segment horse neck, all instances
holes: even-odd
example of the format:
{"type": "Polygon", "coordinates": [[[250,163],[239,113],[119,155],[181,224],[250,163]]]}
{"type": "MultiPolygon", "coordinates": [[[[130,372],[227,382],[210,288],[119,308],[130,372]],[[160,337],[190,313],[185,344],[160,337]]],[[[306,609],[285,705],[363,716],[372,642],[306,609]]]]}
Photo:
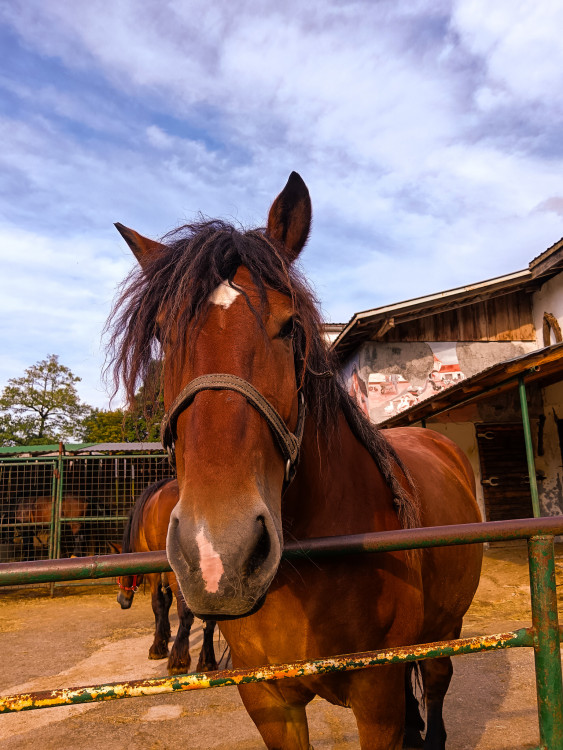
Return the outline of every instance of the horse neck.
{"type": "Polygon", "coordinates": [[[392,495],[377,465],[367,450],[354,435],[343,413],[341,411],[337,428],[329,439],[313,424],[311,417],[307,419],[301,450],[300,460],[295,479],[288,489],[282,501],[282,512],[288,539],[360,533],[375,530],[399,529],[399,522],[394,508],[392,495]]]}

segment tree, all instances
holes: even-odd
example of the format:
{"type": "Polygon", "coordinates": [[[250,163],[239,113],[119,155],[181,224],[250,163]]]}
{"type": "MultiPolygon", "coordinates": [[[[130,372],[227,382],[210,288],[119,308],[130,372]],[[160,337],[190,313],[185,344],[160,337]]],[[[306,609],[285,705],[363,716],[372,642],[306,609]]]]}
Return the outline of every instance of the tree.
{"type": "Polygon", "coordinates": [[[26,369],[22,377],[10,379],[0,397],[0,440],[3,445],[50,444],[71,439],[76,435],[80,425],[86,415],[90,411],[90,407],[80,402],[75,385],[81,379],[72,373],[70,369],[59,363],[57,355],[48,355],[47,358],[26,369]]]}
{"type": "Polygon", "coordinates": [[[81,439],[85,442],[158,442],[160,438],[160,428],[164,412],[164,403],[160,384],[161,364],[158,360],[153,360],[148,369],[147,375],[143,384],[136,393],[132,404],[125,410],[120,409],[109,411],[94,409],[83,421],[80,432],[81,439]]]}
{"type": "Polygon", "coordinates": [[[160,442],[160,428],[164,413],[164,402],[157,375],[157,364],[154,369],[135,395],[134,401],[126,412],[125,429],[126,439],[133,442],[137,441],[144,442],[160,442]]]}
{"type": "Polygon", "coordinates": [[[82,441],[90,443],[102,443],[106,442],[113,443],[123,442],[127,440],[125,433],[125,413],[120,409],[109,411],[97,409],[93,409],[91,413],[83,420],[79,434],[82,441]]]}

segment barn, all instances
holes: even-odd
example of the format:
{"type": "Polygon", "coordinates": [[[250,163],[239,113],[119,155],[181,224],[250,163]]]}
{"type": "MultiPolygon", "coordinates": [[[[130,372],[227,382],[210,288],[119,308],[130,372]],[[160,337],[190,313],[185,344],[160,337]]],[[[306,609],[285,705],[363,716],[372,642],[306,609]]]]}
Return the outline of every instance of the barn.
{"type": "Polygon", "coordinates": [[[527,268],[500,277],[355,314],[332,343],[344,381],[362,409],[382,428],[415,425],[445,433],[465,451],[476,474],[478,498],[485,520],[563,514],[563,239],[530,261],[527,268]]]}

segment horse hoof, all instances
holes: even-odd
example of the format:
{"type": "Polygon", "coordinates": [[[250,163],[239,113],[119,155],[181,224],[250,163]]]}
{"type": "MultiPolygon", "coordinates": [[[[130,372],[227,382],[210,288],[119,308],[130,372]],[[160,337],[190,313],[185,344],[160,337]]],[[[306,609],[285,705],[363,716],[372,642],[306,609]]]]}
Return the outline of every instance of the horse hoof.
{"type": "Polygon", "coordinates": [[[403,750],[417,750],[424,747],[424,741],[419,731],[414,730],[412,731],[406,731],[403,741],[403,750]]]}
{"type": "Polygon", "coordinates": [[[203,662],[200,660],[197,665],[196,672],[209,672],[218,670],[218,666],[216,662],[203,662]]]}
{"type": "Polygon", "coordinates": [[[169,675],[188,674],[190,668],[190,664],[189,662],[183,665],[178,663],[173,665],[169,663],[167,667],[167,671],[169,675]]]}
{"type": "Polygon", "coordinates": [[[168,654],[168,650],[161,651],[154,649],[156,650],[151,649],[149,652],[148,658],[152,660],[161,660],[167,658],[168,654]]]}

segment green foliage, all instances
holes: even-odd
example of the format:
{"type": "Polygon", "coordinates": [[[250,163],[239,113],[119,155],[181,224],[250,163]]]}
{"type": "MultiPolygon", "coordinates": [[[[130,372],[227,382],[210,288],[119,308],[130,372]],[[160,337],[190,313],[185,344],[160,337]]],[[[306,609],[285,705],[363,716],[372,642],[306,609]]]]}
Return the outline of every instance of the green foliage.
{"type": "Polygon", "coordinates": [[[134,400],[126,414],[126,436],[128,441],[153,442],[160,442],[160,427],[164,413],[164,403],[160,385],[161,361],[153,360],[146,379],[136,394],[134,400]]]}
{"type": "Polygon", "coordinates": [[[81,424],[85,417],[90,411],[90,407],[80,402],[75,385],[81,379],[72,373],[70,369],[59,363],[57,355],[50,355],[45,359],[26,369],[22,377],[10,379],[0,397],[0,441],[3,446],[14,445],[45,444],[69,441],[77,435],[81,424]]]}
{"type": "Polygon", "coordinates": [[[138,390],[133,403],[128,410],[119,409],[111,411],[95,409],[84,419],[80,433],[81,439],[85,442],[158,442],[160,438],[160,427],[164,412],[164,405],[159,383],[160,365],[155,361],[149,372],[146,383],[138,390]]]}
{"type": "Polygon", "coordinates": [[[80,431],[80,438],[83,442],[92,443],[101,443],[108,442],[112,443],[125,442],[126,438],[124,428],[124,422],[125,416],[123,411],[119,409],[111,411],[106,411],[98,409],[93,409],[91,413],[83,420],[80,431]]]}

